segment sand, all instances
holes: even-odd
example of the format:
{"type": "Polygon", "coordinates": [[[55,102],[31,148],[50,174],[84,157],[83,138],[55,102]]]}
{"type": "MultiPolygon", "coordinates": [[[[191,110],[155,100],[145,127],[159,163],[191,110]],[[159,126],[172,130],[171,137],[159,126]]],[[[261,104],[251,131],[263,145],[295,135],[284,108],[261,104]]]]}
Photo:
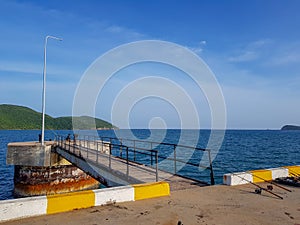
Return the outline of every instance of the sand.
{"type": "MultiPolygon", "coordinates": [[[[112,224],[116,225],[120,224],[131,225],[135,224],[152,225],[176,225],[181,224],[185,225],[202,224],[213,225],[211,224],[250,225],[300,225],[300,188],[295,188],[289,187],[293,192],[288,192],[274,186],[274,192],[282,196],[285,199],[281,200],[263,191],[261,195],[253,193],[256,187],[252,185],[245,185],[232,187],[220,185],[215,186],[201,187],[196,186],[183,190],[172,191],[171,196],[133,202],[119,203],[105,206],[76,210],[69,212],[23,219],[1,223],[1,225],[56,225],[60,224],[65,225],[101,225],[112,224]]],[[[266,187],[266,183],[261,185],[266,187]]]]}

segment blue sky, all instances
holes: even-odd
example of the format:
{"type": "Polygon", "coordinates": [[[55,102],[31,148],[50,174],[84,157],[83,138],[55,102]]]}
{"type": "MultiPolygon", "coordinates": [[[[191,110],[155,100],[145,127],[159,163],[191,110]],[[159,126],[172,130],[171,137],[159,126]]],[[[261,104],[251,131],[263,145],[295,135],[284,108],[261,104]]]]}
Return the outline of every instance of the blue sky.
{"type": "MultiPolygon", "coordinates": [[[[204,60],[214,73],[223,92],[227,111],[227,127],[231,129],[277,129],[286,124],[300,124],[300,28],[299,1],[182,1],[57,1],[28,1],[0,0],[0,103],[24,105],[41,112],[41,104],[44,39],[46,35],[53,35],[64,38],[61,43],[50,39],[47,46],[47,103],[46,112],[53,117],[71,115],[73,99],[76,88],[84,72],[92,62],[107,51],[120,45],[135,41],[152,39],[173,42],[192,50],[204,60]]],[[[180,84],[191,96],[197,108],[202,128],[210,128],[211,121],[209,106],[204,97],[188,78],[177,71],[160,66],[144,65],[143,67],[129,68],[117,74],[103,91],[96,106],[96,115],[111,122],[111,106],[115,96],[124,86],[143,74],[151,75],[160,74],[180,84]]],[[[163,117],[168,127],[178,127],[180,123],[176,111],[169,103],[149,98],[132,108],[130,122],[132,127],[147,127],[151,118],[163,117]]]]}

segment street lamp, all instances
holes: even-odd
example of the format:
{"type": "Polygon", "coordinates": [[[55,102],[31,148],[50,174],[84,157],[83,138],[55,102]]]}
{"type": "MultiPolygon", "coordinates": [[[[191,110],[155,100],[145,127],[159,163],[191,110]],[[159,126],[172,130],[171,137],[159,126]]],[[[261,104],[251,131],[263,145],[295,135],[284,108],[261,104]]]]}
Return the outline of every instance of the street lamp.
{"type": "Polygon", "coordinates": [[[53,36],[46,36],[45,40],[44,51],[44,62],[43,79],[43,87],[42,104],[42,128],[41,141],[41,145],[44,146],[44,139],[45,121],[45,110],[46,86],[46,58],[47,42],[49,38],[57,40],[62,41],[63,39],[53,36]]]}

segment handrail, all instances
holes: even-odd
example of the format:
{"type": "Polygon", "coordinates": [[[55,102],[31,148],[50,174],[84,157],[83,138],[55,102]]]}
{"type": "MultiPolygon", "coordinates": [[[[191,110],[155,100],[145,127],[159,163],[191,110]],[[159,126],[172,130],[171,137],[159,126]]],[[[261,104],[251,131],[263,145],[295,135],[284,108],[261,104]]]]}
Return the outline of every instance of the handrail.
{"type": "MultiPolygon", "coordinates": [[[[204,151],[208,151],[208,149],[203,148],[195,147],[184,145],[180,145],[171,143],[159,142],[151,141],[141,140],[137,140],[125,138],[121,138],[124,142],[124,140],[129,141],[133,141],[145,143],[151,143],[161,145],[167,145],[171,146],[175,145],[176,147],[180,147],[192,149],[197,150],[204,151]]],[[[115,138],[102,136],[101,138],[105,138],[109,139],[120,140],[119,138],[115,138]]],[[[84,136],[86,136],[85,134],[84,136]]]]}
{"type": "MultiPolygon", "coordinates": [[[[96,161],[98,162],[99,155],[98,154],[99,142],[102,150],[104,149],[105,145],[109,148],[108,154],[109,164],[109,168],[111,168],[111,163],[113,151],[117,151],[119,153],[119,157],[126,160],[127,168],[126,175],[129,176],[129,168],[128,166],[131,162],[140,163],[139,160],[144,161],[136,156],[138,154],[150,156],[150,165],[147,166],[153,167],[153,156],[155,161],[156,181],[158,181],[158,164],[160,159],[164,159],[169,160],[174,162],[174,174],[178,174],[177,167],[177,163],[184,163],[190,165],[190,166],[208,168],[210,171],[210,181],[211,185],[215,184],[212,164],[211,157],[211,151],[208,149],[201,148],[175,144],[162,142],[162,143],[143,140],[134,140],[125,138],[103,137],[89,136],[85,135],[81,136],[77,135],[75,140],[69,142],[68,149],[67,148],[66,142],[63,136],[57,135],[56,138],[57,144],[58,144],[65,149],[70,151],[71,149],[71,142],[73,146],[73,153],[75,153],[75,148],[85,148],[81,150],[86,151],[87,158],[89,158],[89,149],[93,151],[96,150],[96,161]],[[191,149],[194,150],[206,152],[208,153],[208,157],[209,167],[201,165],[198,163],[191,162],[182,160],[183,159],[178,158],[177,148],[191,149]],[[166,156],[159,154],[162,150],[157,147],[161,145],[172,147],[172,152],[166,156]],[[142,146],[137,145],[143,143],[149,144],[149,148],[142,146]],[[152,149],[153,144],[157,144],[156,149],[152,149]],[[91,145],[93,142],[96,149],[92,149],[91,145]],[[126,153],[125,159],[123,156],[123,149],[126,153]],[[132,142],[130,146],[129,143],[124,144],[124,142],[132,142]]],[[[93,153],[90,150],[90,154],[93,153]]]]}

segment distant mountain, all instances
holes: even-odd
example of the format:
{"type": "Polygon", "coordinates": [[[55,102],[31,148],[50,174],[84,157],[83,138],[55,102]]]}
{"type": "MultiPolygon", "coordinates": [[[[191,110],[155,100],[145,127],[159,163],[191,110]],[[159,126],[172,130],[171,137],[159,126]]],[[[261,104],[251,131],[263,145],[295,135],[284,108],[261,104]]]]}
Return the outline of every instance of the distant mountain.
{"type": "Polygon", "coordinates": [[[292,125],[286,125],[282,127],[281,130],[300,130],[300,126],[292,125]]]}
{"type": "MultiPolygon", "coordinates": [[[[42,117],[41,113],[35,111],[27,107],[14,105],[2,104],[0,107],[0,130],[9,129],[41,129],[41,121],[42,117]]],[[[93,129],[95,123],[97,129],[103,129],[107,128],[108,129],[117,128],[110,123],[100,119],[86,116],[82,116],[80,117],[74,117],[73,119],[74,127],[77,129],[93,129]]],[[[62,117],[54,118],[48,115],[45,115],[45,129],[61,130],[64,129],[68,130],[73,129],[72,118],[71,116],[67,117],[62,117]]]]}

